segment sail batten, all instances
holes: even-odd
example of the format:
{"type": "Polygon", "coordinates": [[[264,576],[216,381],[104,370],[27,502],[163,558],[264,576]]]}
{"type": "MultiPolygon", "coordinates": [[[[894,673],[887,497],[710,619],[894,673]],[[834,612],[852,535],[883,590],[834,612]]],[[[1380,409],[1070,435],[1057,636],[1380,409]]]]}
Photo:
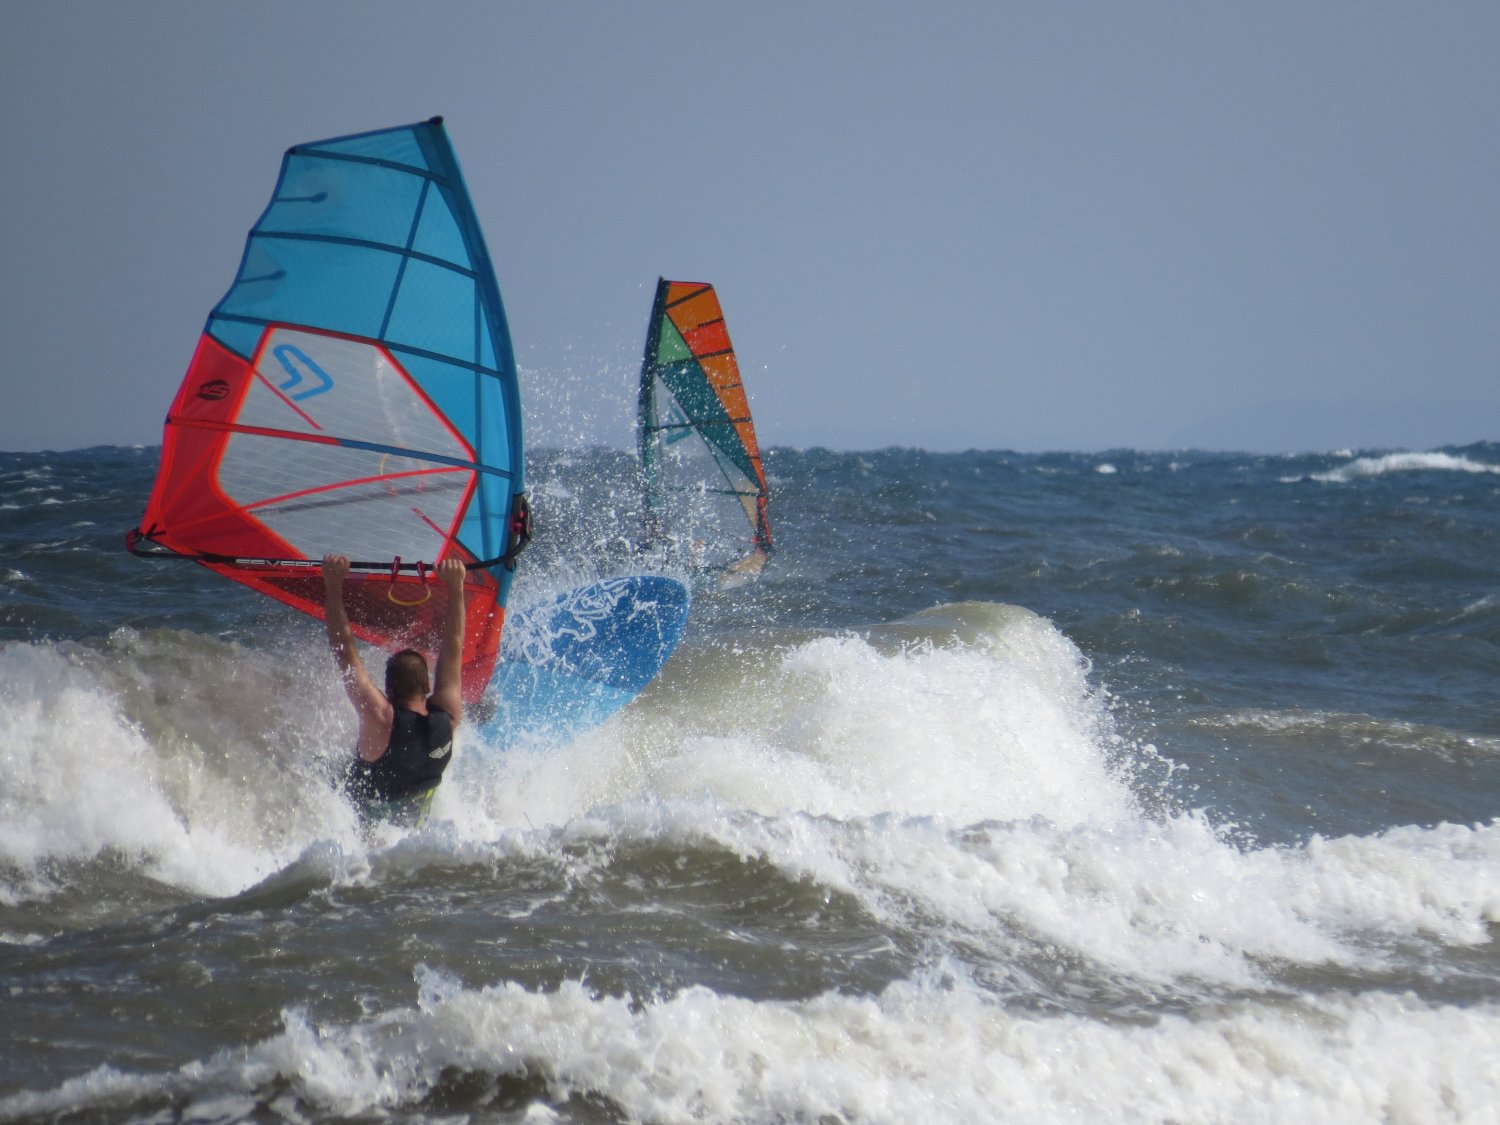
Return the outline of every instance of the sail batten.
{"type": "Polygon", "coordinates": [[[270,202],[249,234],[236,279],[211,314],[191,365],[167,415],[161,468],[141,525],[158,551],[195,559],[225,576],[316,617],[323,614],[318,560],[328,553],[346,554],[368,569],[388,559],[389,574],[348,584],[350,622],[358,636],[388,648],[434,648],[443,594],[428,572],[445,557],[469,562],[464,683],[466,697],[478,698],[494,665],[524,505],[524,474],[519,391],[508,327],[490,259],[454,153],[439,118],[423,123],[293,146],[286,154],[270,202]]]}
{"type": "MultiPolygon", "coordinates": [[[[288,232],[269,232],[257,236],[263,240],[309,243],[324,243],[329,245],[379,250],[385,252],[396,253],[397,249],[389,244],[348,237],[288,232]]],[[[406,259],[420,261],[451,272],[473,279],[476,275],[473,269],[461,266],[432,255],[408,249],[400,252],[399,256],[406,259]]],[[[252,278],[245,281],[269,280],[265,278],[252,278]]]]}

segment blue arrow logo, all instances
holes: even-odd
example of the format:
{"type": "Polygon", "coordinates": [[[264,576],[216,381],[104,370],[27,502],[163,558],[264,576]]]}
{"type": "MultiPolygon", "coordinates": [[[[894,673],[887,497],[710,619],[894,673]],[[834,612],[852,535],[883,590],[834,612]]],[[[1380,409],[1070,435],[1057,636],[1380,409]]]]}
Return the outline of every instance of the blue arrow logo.
{"type": "Polygon", "coordinates": [[[299,348],[291,344],[281,344],[273,349],[273,354],[290,377],[277,388],[286,393],[295,402],[324,393],[333,387],[334,381],[315,361],[299,348]],[[314,380],[315,384],[293,393],[293,389],[314,380]]]}

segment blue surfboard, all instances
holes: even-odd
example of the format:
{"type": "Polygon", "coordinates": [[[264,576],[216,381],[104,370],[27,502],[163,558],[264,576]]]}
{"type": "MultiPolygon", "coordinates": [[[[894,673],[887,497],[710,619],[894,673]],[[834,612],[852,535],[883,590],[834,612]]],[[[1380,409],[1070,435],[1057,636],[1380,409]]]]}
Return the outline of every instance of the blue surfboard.
{"type": "Polygon", "coordinates": [[[629,703],[654,679],[677,646],[687,621],[690,604],[689,590],[680,581],[660,576],[642,575],[609,579],[572,590],[548,602],[509,614],[502,640],[501,655],[479,713],[486,715],[477,726],[482,743],[495,748],[561,742],[600,724],[629,703]]]}

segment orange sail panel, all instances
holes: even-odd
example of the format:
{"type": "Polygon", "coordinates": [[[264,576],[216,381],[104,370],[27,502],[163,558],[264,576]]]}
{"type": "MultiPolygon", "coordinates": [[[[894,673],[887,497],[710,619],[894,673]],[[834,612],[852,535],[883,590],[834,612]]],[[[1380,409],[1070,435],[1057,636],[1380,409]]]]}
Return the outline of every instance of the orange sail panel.
{"type": "Polygon", "coordinates": [[[416,125],[296,146],[287,153],[272,201],[250,234],[238,277],[213,312],[166,420],[160,470],[136,538],[138,553],[185,557],[309,615],[323,616],[322,557],[333,552],[356,560],[345,594],[351,625],[360,638],[387,648],[436,649],[445,594],[432,572],[448,556],[469,562],[463,690],[477,700],[494,668],[525,500],[518,380],[497,283],[453,150],[439,119],[416,125]]]}

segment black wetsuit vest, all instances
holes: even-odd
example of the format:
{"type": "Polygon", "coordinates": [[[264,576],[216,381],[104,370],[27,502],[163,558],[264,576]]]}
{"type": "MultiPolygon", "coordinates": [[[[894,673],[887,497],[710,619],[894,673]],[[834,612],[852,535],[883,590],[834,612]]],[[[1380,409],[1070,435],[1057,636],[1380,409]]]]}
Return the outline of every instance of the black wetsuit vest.
{"type": "Polygon", "coordinates": [[[452,757],[453,727],[451,715],[439,708],[430,705],[427,716],[398,707],[395,711],[390,741],[384,755],[372,762],[356,756],[348,775],[346,785],[351,796],[361,803],[378,803],[395,801],[423,793],[437,786],[452,757]]]}

